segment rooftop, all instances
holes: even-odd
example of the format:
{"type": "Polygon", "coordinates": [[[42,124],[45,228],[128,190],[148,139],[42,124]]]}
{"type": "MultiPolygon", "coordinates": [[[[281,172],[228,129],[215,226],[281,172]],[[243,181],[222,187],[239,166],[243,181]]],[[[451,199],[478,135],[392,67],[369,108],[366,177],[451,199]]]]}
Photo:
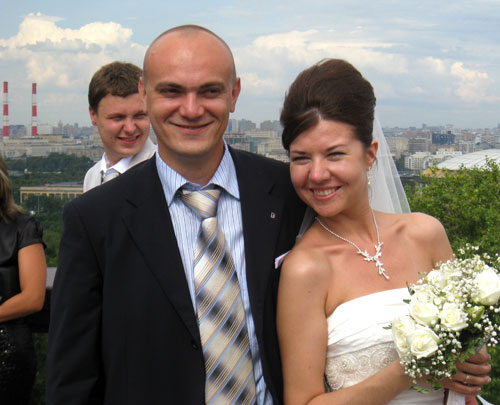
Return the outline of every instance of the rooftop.
{"type": "Polygon", "coordinates": [[[457,170],[462,166],[466,168],[471,168],[475,167],[480,168],[486,166],[486,161],[487,159],[495,161],[496,163],[500,165],[500,149],[489,149],[487,150],[483,150],[470,153],[455,157],[440,163],[437,165],[438,169],[442,169],[457,170]]]}

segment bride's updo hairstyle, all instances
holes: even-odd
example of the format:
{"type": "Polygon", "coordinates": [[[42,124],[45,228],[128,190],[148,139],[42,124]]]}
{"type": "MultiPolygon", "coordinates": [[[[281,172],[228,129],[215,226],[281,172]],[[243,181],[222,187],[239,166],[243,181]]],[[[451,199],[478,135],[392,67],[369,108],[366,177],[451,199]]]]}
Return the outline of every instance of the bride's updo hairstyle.
{"type": "Polygon", "coordinates": [[[288,152],[291,143],[302,133],[318,124],[320,120],[329,120],[342,122],[353,126],[356,138],[367,148],[373,140],[372,133],[376,99],[372,86],[353,65],[341,59],[325,59],[305,70],[300,73],[290,87],[285,97],[283,108],[281,112],[280,121],[283,127],[282,142],[284,147],[288,152]]]}

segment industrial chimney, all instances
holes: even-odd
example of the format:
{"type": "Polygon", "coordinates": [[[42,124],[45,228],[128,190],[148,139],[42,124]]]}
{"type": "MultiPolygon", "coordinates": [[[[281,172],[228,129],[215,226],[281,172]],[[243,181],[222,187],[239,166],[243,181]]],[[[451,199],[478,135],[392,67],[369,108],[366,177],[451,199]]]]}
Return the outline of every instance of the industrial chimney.
{"type": "Polygon", "coordinates": [[[3,95],[4,93],[3,100],[3,135],[4,139],[9,137],[9,132],[8,111],[8,82],[6,81],[4,82],[3,83],[3,95]]]}
{"type": "Polygon", "coordinates": [[[33,137],[37,136],[37,108],[36,99],[37,89],[37,85],[36,83],[32,83],[32,119],[31,123],[32,135],[33,137]]]}

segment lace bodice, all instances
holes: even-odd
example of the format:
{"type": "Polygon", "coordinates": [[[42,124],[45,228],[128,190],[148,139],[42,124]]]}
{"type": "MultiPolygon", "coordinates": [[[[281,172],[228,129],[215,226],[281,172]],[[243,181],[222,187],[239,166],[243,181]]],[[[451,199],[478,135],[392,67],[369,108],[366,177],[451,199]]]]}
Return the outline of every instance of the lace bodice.
{"type": "MultiPolygon", "coordinates": [[[[409,297],[407,288],[402,288],[378,292],[357,298],[339,305],[336,309],[328,318],[328,344],[325,374],[331,390],[337,390],[357,384],[376,373],[393,361],[399,358],[392,341],[392,330],[383,329],[396,317],[406,313],[407,307],[403,300],[409,297]]],[[[390,404],[443,404],[443,390],[427,394],[422,394],[412,390],[408,390],[397,396],[390,404]]]]}
{"type": "Polygon", "coordinates": [[[380,370],[399,357],[392,343],[382,343],[363,349],[344,354],[340,356],[328,358],[326,366],[326,375],[330,389],[334,391],[342,388],[351,386],[373,375],[376,371],[380,370]]]}

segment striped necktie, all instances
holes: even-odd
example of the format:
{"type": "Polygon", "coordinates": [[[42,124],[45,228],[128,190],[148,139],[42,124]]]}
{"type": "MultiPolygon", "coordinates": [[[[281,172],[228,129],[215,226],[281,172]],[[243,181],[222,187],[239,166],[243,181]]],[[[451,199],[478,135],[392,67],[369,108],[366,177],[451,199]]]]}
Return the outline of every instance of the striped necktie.
{"type": "Polygon", "coordinates": [[[101,174],[101,184],[103,184],[119,176],[120,174],[119,172],[112,170],[114,171],[109,171],[101,174]]]}
{"type": "Polygon", "coordinates": [[[181,198],[202,220],[197,238],[194,256],[195,293],[199,327],[205,362],[206,379],[205,390],[205,400],[207,404],[253,404],[255,400],[255,383],[244,309],[240,292],[240,288],[233,260],[223,233],[218,225],[216,215],[221,189],[213,189],[190,192],[184,190],[181,198]]]}

